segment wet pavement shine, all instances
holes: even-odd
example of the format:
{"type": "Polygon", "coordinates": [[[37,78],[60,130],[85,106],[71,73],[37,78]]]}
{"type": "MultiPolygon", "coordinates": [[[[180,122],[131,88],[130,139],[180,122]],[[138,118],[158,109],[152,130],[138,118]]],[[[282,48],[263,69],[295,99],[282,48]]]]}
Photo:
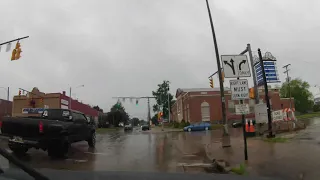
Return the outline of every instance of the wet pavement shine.
{"type": "MultiPolygon", "coordinates": [[[[47,156],[47,153],[41,150],[29,149],[27,156],[18,158],[35,168],[100,171],[136,171],[159,172],[182,172],[186,171],[178,164],[185,163],[196,163],[207,162],[211,159],[223,159],[229,162],[233,165],[244,163],[244,147],[241,127],[236,129],[230,129],[231,141],[231,148],[222,148],[221,143],[221,138],[222,132],[218,130],[198,132],[177,132],[155,133],[136,129],[132,132],[116,131],[97,135],[96,149],[89,148],[86,142],[81,142],[73,144],[69,151],[68,159],[60,160],[53,160],[47,156]]],[[[249,160],[247,163],[248,170],[251,176],[264,176],[279,177],[285,179],[318,179],[320,172],[317,167],[320,167],[320,118],[316,118],[311,120],[305,121],[307,125],[307,129],[294,133],[293,139],[288,142],[282,143],[275,143],[265,142],[257,138],[248,138],[248,154],[249,160]]],[[[0,166],[5,169],[14,167],[6,160],[0,156],[0,166]]],[[[1,146],[7,148],[4,142],[0,142],[1,146]]],[[[198,169],[196,172],[202,171],[198,169]]]]}

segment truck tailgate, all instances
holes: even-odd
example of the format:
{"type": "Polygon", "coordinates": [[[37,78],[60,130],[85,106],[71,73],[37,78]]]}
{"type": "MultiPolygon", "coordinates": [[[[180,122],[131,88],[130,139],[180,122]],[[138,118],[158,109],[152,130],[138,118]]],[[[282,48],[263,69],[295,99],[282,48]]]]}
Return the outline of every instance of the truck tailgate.
{"type": "Polygon", "coordinates": [[[2,121],[2,126],[1,130],[4,135],[11,135],[24,137],[29,138],[37,138],[41,136],[41,134],[39,131],[39,122],[41,121],[43,125],[43,130],[47,136],[52,133],[53,133],[54,129],[55,128],[50,128],[49,124],[56,123],[60,124],[59,123],[58,121],[54,121],[45,119],[29,118],[17,117],[5,117],[2,121]]]}

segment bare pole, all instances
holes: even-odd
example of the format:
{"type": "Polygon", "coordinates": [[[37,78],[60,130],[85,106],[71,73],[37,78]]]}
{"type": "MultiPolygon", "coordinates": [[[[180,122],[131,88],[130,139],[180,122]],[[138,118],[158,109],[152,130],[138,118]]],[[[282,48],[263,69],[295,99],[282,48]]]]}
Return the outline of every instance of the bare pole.
{"type": "Polygon", "coordinates": [[[222,118],[224,126],[223,131],[223,137],[227,137],[222,140],[222,147],[230,147],[230,137],[228,133],[227,121],[225,104],[224,89],[222,77],[222,73],[221,68],[220,58],[215,32],[213,23],[210,9],[209,5],[208,0],[206,0],[206,3],[209,17],[211,28],[213,41],[215,48],[215,52],[217,64],[219,79],[220,89],[220,93],[222,112],[222,118]]]}
{"type": "Polygon", "coordinates": [[[8,41],[0,44],[0,46],[3,45],[13,42],[18,41],[24,39],[29,38],[29,36],[25,36],[25,37],[18,38],[13,40],[8,41]]]}
{"type": "Polygon", "coordinates": [[[289,93],[289,95],[290,101],[289,99],[290,105],[290,110],[292,108],[292,104],[291,89],[290,80],[289,73],[288,73],[290,69],[288,69],[288,65],[289,66],[292,64],[288,64],[282,67],[286,69],[287,70],[283,72],[286,73],[287,77],[287,81],[289,90],[288,89],[289,93]]]}

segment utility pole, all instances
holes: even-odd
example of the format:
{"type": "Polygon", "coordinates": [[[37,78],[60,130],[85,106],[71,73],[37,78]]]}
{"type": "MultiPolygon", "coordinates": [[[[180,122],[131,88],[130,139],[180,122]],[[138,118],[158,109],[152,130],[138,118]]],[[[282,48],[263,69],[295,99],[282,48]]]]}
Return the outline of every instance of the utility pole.
{"type": "Polygon", "coordinates": [[[289,66],[292,64],[288,64],[282,67],[286,69],[287,70],[283,72],[286,73],[287,77],[288,88],[289,90],[288,89],[289,93],[289,95],[290,101],[289,99],[290,105],[290,109],[292,109],[292,104],[291,89],[290,80],[289,73],[290,68],[289,70],[288,67],[289,66]]]}
{"type": "Polygon", "coordinates": [[[171,107],[170,106],[170,95],[168,91],[168,120],[170,124],[170,113],[171,115],[170,111],[171,107]]]}
{"type": "Polygon", "coordinates": [[[71,98],[72,88],[70,86],[69,93],[69,108],[71,111],[71,98]]]}
{"type": "Polygon", "coordinates": [[[209,17],[211,28],[213,41],[215,48],[215,52],[217,64],[219,78],[220,90],[221,103],[222,111],[222,118],[224,126],[223,130],[222,147],[229,147],[231,146],[230,141],[230,137],[228,133],[228,129],[226,113],[225,100],[224,93],[224,89],[222,76],[221,65],[219,57],[220,56],[219,54],[217,42],[215,32],[213,23],[210,9],[209,5],[208,0],[206,0],[206,3],[209,17]]]}
{"type": "Polygon", "coordinates": [[[268,123],[268,127],[269,135],[266,137],[270,138],[274,137],[274,136],[272,132],[272,127],[271,110],[269,96],[268,92],[268,88],[266,76],[264,66],[263,60],[260,48],[258,49],[259,61],[261,67],[263,79],[265,92],[265,99],[267,107],[268,123]]]}

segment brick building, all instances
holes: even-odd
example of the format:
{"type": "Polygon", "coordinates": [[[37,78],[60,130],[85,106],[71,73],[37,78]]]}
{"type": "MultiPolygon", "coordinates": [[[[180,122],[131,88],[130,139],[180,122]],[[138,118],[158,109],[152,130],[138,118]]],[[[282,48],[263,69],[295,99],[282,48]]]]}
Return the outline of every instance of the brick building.
{"type": "Polygon", "coordinates": [[[7,100],[0,99],[0,120],[1,120],[3,116],[11,116],[12,112],[12,102],[7,100]]]}
{"type": "MultiPolygon", "coordinates": [[[[56,108],[69,109],[69,98],[64,91],[61,93],[46,93],[40,92],[38,88],[32,88],[34,89],[30,93],[26,93],[22,92],[22,93],[23,94],[14,96],[13,101],[12,116],[37,116],[41,114],[44,107],[45,108],[56,108]]],[[[78,101],[71,98],[71,109],[79,111],[83,113],[97,121],[98,117],[98,111],[92,108],[90,105],[84,104],[78,101]]]]}
{"type": "MultiPolygon", "coordinates": [[[[204,121],[210,121],[214,123],[219,123],[222,119],[222,113],[220,97],[220,88],[196,88],[192,89],[177,89],[176,94],[176,102],[171,108],[172,111],[171,118],[172,119],[179,122],[183,119],[191,123],[199,122],[204,121]]],[[[278,110],[290,107],[289,98],[280,98],[279,93],[279,89],[269,89],[269,94],[271,106],[271,110],[278,110]]],[[[235,115],[235,105],[240,102],[231,100],[231,93],[230,88],[225,88],[226,112],[228,121],[231,122],[241,119],[241,115],[235,115]]],[[[254,107],[255,103],[254,99],[250,99],[243,102],[249,104],[250,110],[250,114],[246,115],[247,118],[254,118],[254,107]]],[[[260,102],[263,101],[264,103],[264,89],[259,89],[260,102]]],[[[292,97],[292,108],[294,108],[294,100],[292,97]]]]}

